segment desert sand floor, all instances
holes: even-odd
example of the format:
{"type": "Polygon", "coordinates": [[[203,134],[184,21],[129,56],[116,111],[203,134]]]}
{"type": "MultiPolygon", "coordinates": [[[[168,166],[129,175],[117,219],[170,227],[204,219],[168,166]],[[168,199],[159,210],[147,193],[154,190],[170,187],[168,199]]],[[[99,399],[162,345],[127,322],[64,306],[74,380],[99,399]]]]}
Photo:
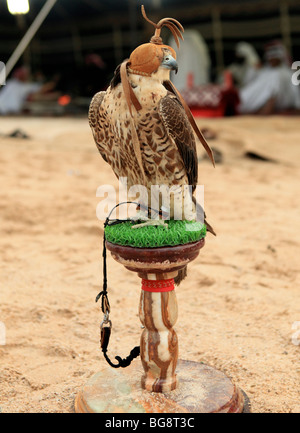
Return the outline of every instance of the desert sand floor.
{"type": "MultiPolygon", "coordinates": [[[[97,187],[103,184],[119,185],[110,168],[99,155],[94,144],[86,119],[40,118],[1,118],[0,123],[0,321],[6,330],[6,340],[0,347],[0,404],[2,412],[74,412],[74,397],[91,375],[107,366],[99,347],[99,323],[102,319],[99,305],[95,303],[95,297],[101,289],[103,222],[96,218],[96,207],[100,199],[96,195],[97,187]],[[15,128],[20,128],[29,135],[29,139],[7,137],[15,128]]],[[[299,220],[299,186],[300,126],[299,117],[274,117],[265,118],[247,117],[219,119],[198,119],[200,127],[207,127],[216,132],[217,138],[210,141],[210,145],[222,152],[223,161],[214,167],[203,157],[203,148],[199,146],[199,183],[205,185],[205,208],[209,221],[217,232],[217,237],[208,234],[205,247],[198,258],[189,267],[188,277],[176,290],[179,307],[179,316],[175,328],[178,334],[180,358],[204,362],[226,373],[250,398],[253,412],[299,412],[300,368],[299,361],[300,345],[299,254],[300,239],[299,220]],[[246,152],[257,152],[273,161],[254,160],[248,157],[246,152]]],[[[138,345],[141,330],[138,315],[140,280],[108,256],[108,279],[113,331],[109,348],[109,355],[126,357],[133,346],[138,345]]]]}

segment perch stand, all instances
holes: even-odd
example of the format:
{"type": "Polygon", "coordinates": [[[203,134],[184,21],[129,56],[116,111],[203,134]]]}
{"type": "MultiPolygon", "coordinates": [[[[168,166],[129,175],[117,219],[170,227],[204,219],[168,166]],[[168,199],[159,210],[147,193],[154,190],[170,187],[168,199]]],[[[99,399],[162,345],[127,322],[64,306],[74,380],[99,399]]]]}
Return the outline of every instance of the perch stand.
{"type": "Polygon", "coordinates": [[[203,238],[198,241],[183,245],[153,248],[137,248],[129,246],[123,246],[107,242],[105,243],[113,258],[129,270],[137,273],[142,280],[139,314],[144,329],[141,336],[140,349],[141,363],[137,359],[126,369],[116,369],[108,367],[92,376],[76,397],[75,404],[76,413],[135,413],[139,412],[154,413],[224,413],[245,411],[245,394],[223,373],[205,364],[178,359],[178,342],[177,335],[173,327],[177,319],[177,302],[174,287],[174,278],[180,270],[197,257],[205,242],[203,238]]]}

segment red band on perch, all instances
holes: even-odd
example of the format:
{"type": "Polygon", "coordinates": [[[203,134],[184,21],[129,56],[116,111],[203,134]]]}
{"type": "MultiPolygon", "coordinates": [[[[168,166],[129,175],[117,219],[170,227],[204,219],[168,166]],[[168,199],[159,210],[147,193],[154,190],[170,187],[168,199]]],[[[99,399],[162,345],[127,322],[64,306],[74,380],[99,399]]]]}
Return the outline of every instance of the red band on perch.
{"type": "Polygon", "coordinates": [[[174,280],[172,277],[171,279],[161,280],[152,280],[142,279],[142,290],[150,292],[166,292],[174,290],[174,280]]]}

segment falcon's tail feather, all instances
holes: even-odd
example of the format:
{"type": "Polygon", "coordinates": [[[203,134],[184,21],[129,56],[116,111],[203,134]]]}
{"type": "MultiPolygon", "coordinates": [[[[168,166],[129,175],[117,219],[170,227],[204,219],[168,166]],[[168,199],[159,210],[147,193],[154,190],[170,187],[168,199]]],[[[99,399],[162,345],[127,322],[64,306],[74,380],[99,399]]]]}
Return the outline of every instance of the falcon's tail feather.
{"type": "Polygon", "coordinates": [[[214,230],[210,224],[206,221],[206,215],[202,207],[199,203],[197,203],[196,199],[193,195],[192,200],[197,208],[196,213],[204,216],[204,224],[206,225],[207,231],[211,233],[215,236],[216,236],[216,234],[214,230]]]}
{"type": "Polygon", "coordinates": [[[187,275],[187,266],[184,267],[184,268],[178,271],[178,275],[174,278],[174,282],[177,286],[182,282],[180,281],[184,280],[187,275]]]}
{"type": "Polygon", "coordinates": [[[207,231],[211,233],[215,236],[216,236],[216,234],[214,230],[210,224],[204,219],[204,223],[206,226],[207,231]]]}

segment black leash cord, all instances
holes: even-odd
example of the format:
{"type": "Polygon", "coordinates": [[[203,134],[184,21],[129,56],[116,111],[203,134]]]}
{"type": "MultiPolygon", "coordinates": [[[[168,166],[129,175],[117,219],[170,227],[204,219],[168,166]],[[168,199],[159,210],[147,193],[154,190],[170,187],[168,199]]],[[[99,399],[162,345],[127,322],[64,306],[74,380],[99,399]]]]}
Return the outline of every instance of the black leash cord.
{"type": "Polygon", "coordinates": [[[97,302],[101,297],[101,308],[104,315],[104,318],[100,325],[100,345],[105,358],[109,365],[114,368],[118,368],[120,367],[124,368],[130,365],[133,359],[140,355],[140,346],[137,346],[132,349],[130,353],[127,357],[122,359],[119,355],[114,358],[119,362],[115,365],[110,359],[107,354],[107,349],[111,333],[112,325],[111,321],[109,319],[110,306],[107,293],[107,260],[106,262],[107,255],[106,246],[105,229],[107,225],[112,225],[121,223],[129,220],[123,220],[117,219],[110,222],[110,217],[113,211],[119,206],[123,204],[135,204],[148,210],[145,206],[143,206],[139,203],[135,202],[121,202],[115,206],[111,211],[106,219],[104,224],[103,247],[103,251],[102,255],[103,259],[103,289],[97,296],[95,302],[97,302]]]}

